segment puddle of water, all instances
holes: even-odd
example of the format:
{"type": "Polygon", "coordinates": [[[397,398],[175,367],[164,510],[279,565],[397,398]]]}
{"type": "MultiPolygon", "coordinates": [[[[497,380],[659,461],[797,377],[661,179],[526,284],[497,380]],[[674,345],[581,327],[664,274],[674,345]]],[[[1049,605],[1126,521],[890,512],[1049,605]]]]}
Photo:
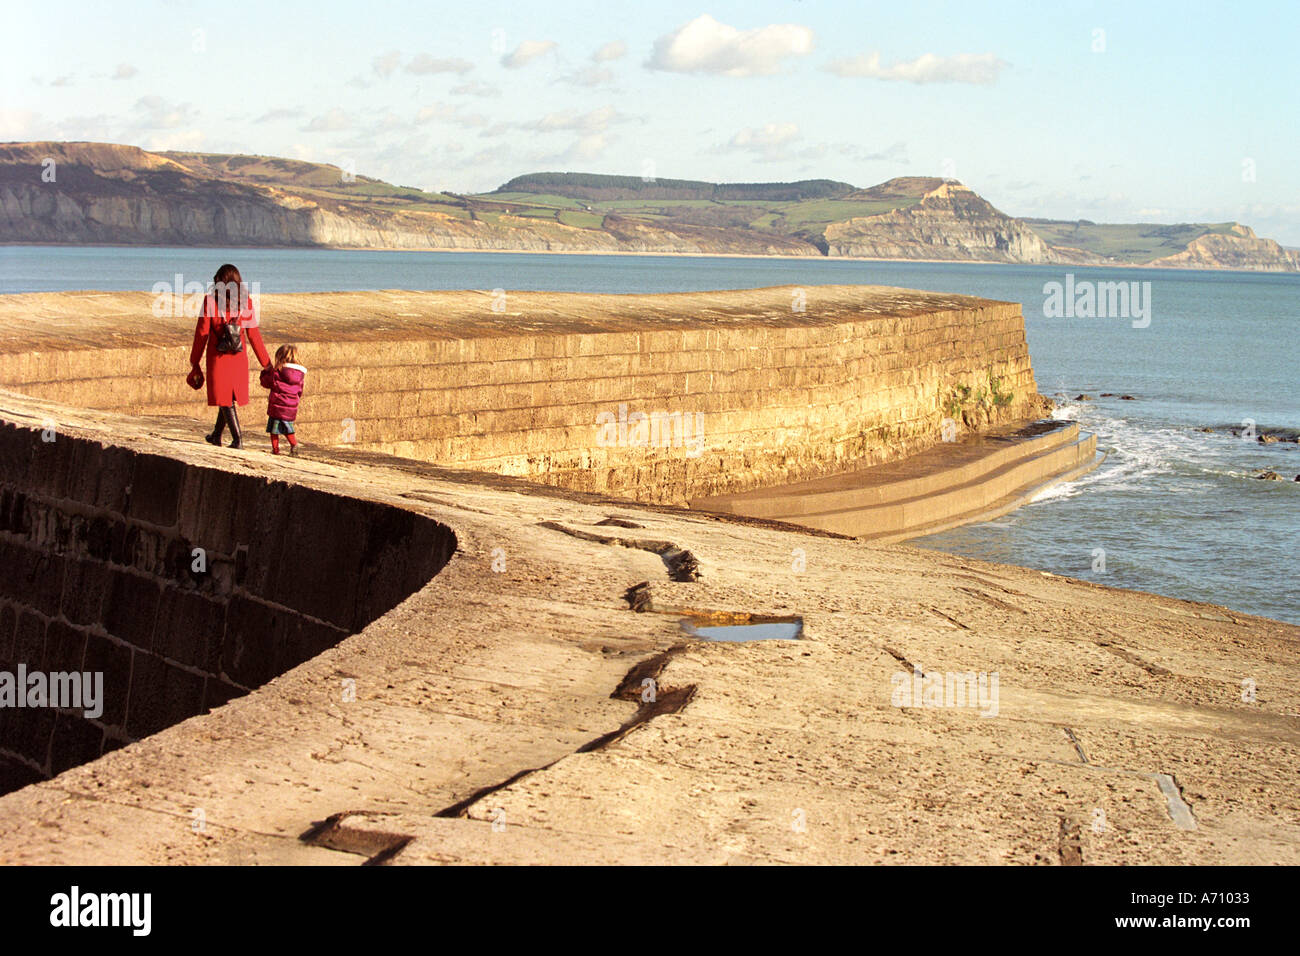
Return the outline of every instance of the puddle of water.
{"type": "Polygon", "coordinates": [[[802,619],[795,617],[787,618],[751,619],[745,623],[721,623],[711,618],[688,618],[681,619],[681,625],[684,631],[703,640],[725,642],[744,642],[764,640],[790,640],[799,639],[803,624],[802,619]]]}

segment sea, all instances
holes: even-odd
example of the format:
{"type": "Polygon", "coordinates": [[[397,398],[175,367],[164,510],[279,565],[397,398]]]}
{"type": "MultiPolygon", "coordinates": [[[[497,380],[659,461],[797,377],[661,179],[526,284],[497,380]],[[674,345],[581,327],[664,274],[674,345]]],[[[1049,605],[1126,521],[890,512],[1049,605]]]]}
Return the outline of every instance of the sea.
{"type": "Polygon", "coordinates": [[[1300,274],[775,258],[258,249],[18,246],[0,246],[0,293],[94,289],[150,291],[159,283],[207,282],[221,262],[232,262],[265,293],[389,289],[491,289],[645,293],[798,285],[808,289],[827,284],[872,284],[968,294],[1022,303],[1038,390],[1059,400],[1056,417],[1077,420],[1108,454],[1102,466],[1078,480],[1055,486],[1008,516],[911,541],[914,546],[1023,566],[1115,586],[1224,605],[1235,610],[1300,623],[1300,443],[1259,443],[1261,433],[1290,439],[1300,434],[1300,274]],[[1115,290],[1102,283],[1124,283],[1131,294],[1126,309],[1115,290]],[[1263,469],[1278,473],[1282,482],[1253,477],[1263,469]]]}

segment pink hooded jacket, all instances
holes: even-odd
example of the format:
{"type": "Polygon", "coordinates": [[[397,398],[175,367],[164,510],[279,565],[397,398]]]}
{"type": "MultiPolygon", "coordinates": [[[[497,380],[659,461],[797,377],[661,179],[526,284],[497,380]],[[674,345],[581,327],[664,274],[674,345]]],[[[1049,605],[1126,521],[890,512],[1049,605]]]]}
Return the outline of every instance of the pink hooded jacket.
{"type": "Polygon", "coordinates": [[[270,368],[263,372],[262,383],[270,389],[267,412],[269,418],[290,422],[295,421],[304,384],[306,369],[300,365],[289,363],[278,370],[270,368]]]}

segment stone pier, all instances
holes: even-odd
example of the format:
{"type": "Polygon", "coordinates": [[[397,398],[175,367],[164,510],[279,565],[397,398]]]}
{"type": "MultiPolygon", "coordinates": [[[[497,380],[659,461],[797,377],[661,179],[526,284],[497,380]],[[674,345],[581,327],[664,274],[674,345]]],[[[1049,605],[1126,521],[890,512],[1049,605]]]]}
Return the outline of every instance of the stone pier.
{"type": "MultiPolygon", "coordinates": [[[[789,289],[658,297],[506,295],[504,313],[480,293],[394,293],[266,297],[267,344],[297,341],[309,370],[301,458],[270,456],[251,413],[243,451],[206,445],[207,408],[183,385],[190,321],[150,317],[148,296],[101,293],[0,297],[0,672],[101,673],[105,710],[95,717],[66,706],[0,710],[0,862],[7,864],[858,863],[1177,864],[1300,863],[1300,628],[1239,612],[785,523],[791,498],[755,490],[808,480],[808,515],[920,501],[953,478],[906,472],[909,460],[941,451],[943,418],[960,422],[963,441],[995,449],[958,467],[992,495],[1010,487],[999,436],[1040,412],[1016,306],[927,293],[807,288],[805,313],[789,289]],[[705,415],[703,453],[596,440],[599,417],[621,408],[705,415]],[[682,626],[687,617],[735,623],[799,618],[799,638],[736,643],[702,641],[682,626]],[[751,494],[754,516],[681,508],[679,498],[751,494]],[[830,477],[876,460],[903,471],[877,488],[830,477]]],[[[1048,455],[1079,441],[1057,430],[1033,447],[1048,455]]]]}
{"type": "MultiPolygon", "coordinates": [[[[292,341],[309,371],[300,422],[303,440],[316,445],[346,445],[444,465],[512,475],[555,486],[671,503],[810,479],[905,457],[940,442],[946,417],[962,435],[1043,414],[1029,358],[1020,306],[964,296],[865,286],[827,286],[658,295],[606,295],[524,292],[381,292],[263,296],[261,324],[269,348],[292,341]]],[[[34,397],[125,414],[198,416],[204,407],[183,381],[194,320],[179,314],[196,303],[138,293],[59,293],[0,297],[0,383],[34,397]]],[[[253,379],[248,421],[260,432],[264,392],[253,379]]]]}

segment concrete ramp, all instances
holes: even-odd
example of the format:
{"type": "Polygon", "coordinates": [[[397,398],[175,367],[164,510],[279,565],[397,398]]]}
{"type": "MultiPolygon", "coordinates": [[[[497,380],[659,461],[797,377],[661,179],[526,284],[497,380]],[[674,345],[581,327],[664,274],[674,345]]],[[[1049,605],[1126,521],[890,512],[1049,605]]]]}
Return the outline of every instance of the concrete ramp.
{"type": "Polygon", "coordinates": [[[1077,423],[1043,420],[935,446],[905,460],[798,483],[693,501],[692,507],[707,511],[786,521],[807,527],[885,542],[902,540],[993,517],[1015,509],[1049,486],[1081,476],[1096,467],[1104,457],[1097,454],[1095,435],[1080,432],[1077,423]]]}

